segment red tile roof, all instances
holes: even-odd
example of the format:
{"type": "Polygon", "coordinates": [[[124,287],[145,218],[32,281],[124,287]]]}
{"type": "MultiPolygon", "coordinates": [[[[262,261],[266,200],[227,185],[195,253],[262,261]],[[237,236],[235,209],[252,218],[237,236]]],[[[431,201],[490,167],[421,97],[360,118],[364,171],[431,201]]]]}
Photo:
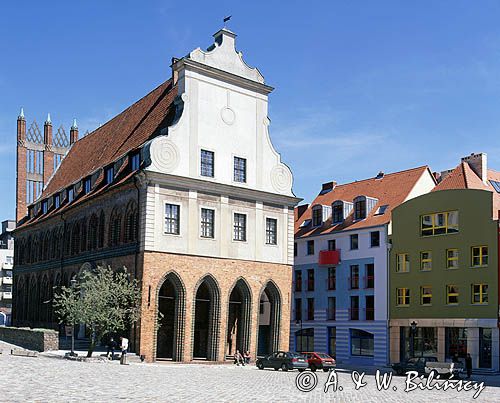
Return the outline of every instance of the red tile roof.
{"type": "Polygon", "coordinates": [[[455,189],[473,189],[486,190],[493,193],[493,216],[495,219],[499,217],[500,203],[500,193],[498,193],[490,183],[491,180],[500,182],[500,172],[489,169],[487,171],[487,178],[488,180],[486,184],[482,181],[480,177],[475,173],[467,162],[462,162],[450,172],[432,191],[437,191],[455,189]]]}
{"type": "Polygon", "coordinates": [[[177,94],[177,91],[171,80],[167,80],[144,97],[129,107],[102,126],[73,144],[61,163],[59,167],[46,185],[41,197],[43,199],[63,189],[115,161],[120,157],[143,144],[156,133],[158,129],[169,115],[174,112],[173,102],[177,94]]]}
{"type": "MultiPolygon", "coordinates": [[[[420,178],[426,174],[432,176],[431,172],[427,166],[424,166],[394,173],[386,174],[380,179],[373,178],[335,186],[333,190],[322,195],[318,195],[300,218],[295,220],[295,237],[303,237],[324,234],[336,231],[350,229],[356,229],[386,224],[390,221],[392,209],[404,202],[420,178]],[[353,202],[354,198],[361,195],[378,199],[377,203],[368,215],[366,219],[353,221],[353,211],[342,224],[332,225],[331,217],[320,227],[314,227],[310,224],[302,228],[300,227],[304,221],[312,219],[312,207],[319,204],[329,206],[336,200],[341,200],[349,202],[353,202]],[[387,208],[384,214],[375,215],[379,207],[387,204],[387,208]]],[[[295,209],[295,217],[297,218],[297,211],[300,206],[295,209]]]]}

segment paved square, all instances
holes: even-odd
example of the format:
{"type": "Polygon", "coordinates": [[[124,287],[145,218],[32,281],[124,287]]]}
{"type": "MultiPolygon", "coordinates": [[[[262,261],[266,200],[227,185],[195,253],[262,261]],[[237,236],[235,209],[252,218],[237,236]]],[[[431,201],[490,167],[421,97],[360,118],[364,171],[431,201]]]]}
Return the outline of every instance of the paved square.
{"type": "MultiPolygon", "coordinates": [[[[32,358],[11,356],[5,349],[4,354],[0,355],[0,383],[2,387],[0,401],[5,402],[35,401],[40,402],[65,402],[88,401],[98,402],[123,401],[143,402],[214,401],[309,401],[364,402],[434,402],[471,401],[473,392],[441,391],[415,391],[407,394],[403,391],[405,377],[395,377],[389,390],[378,392],[372,375],[366,375],[367,386],[355,392],[350,373],[338,372],[338,381],[343,390],[326,394],[322,390],[328,375],[317,371],[318,384],[314,391],[307,393],[298,391],[295,384],[298,371],[288,372],[268,370],[259,370],[254,366],[238,367],[230,365],[176,364],[135,364],[120,366],[118,362],[91,363],[67,361],[62,359],[45,357],[32,358]]],[[[487,386],[475,402],[500,402],[500,386],[487,386]]],[[[485,377],[488,383],[500,384],[500,377],[485,377]]]]}

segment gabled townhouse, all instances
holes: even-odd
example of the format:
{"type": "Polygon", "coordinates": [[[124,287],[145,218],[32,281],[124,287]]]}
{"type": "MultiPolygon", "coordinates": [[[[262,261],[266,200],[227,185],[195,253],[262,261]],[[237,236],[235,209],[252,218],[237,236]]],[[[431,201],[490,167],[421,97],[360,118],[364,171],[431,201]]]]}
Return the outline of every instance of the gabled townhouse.
{"type": "Polygon", "coordinates": [[[498,255],[499,237],[498,218],[500,206],[500,173],[487,168],[487,154],[479,153],[465,157],[455,169],[441,173],[440,183],[430,192],[403,203],[393,211],[393,227],[390,263],[390,362],[396,362],[412,356],[435,356],[441,361],[451,361],[456,354],[462,361],[470,352],[474,368],[499,371],[499,269],[498,255]]]}
{"type": "Polygon", "coordinates": [[[338,363],[348,363],[358,365],[387,365],[389,348],[388,333],[388,297],[387,293],[388,273],[388,237],[391,232],[391,211],[405,201],[431,191],[436,183],[427,165],[416,168],[389,174],[380,173],[373,178],[340,185],[333,182],[323,184],[322,189],[311,205],[302,205],[295,209],[295,232],[293,288],[293,309],[291,321],[290,348],[300,351],[324,351],[336,357],[338,363]]]}

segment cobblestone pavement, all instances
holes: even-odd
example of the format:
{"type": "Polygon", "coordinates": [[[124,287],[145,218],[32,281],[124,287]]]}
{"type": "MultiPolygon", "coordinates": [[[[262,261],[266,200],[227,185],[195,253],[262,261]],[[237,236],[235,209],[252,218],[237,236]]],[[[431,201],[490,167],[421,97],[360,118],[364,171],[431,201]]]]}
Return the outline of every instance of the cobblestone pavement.
{"type": "MultiPolygon", "coordinates": [[[[389,390],[377,391],[373,375],[366,375],[367,386],[355,391],[350,373],[338,372],[338,385],[342,387],[342,391],[323,393],[323,387],[329,374],[317,371],[318,385],[311,393],[300,392],[295,385],[298,371],[287,372],[268,370],[259,370],[254,366],[238,367],[230,365],[176,364],[133,364],[123,367],[117,362],[88,363],[41,356],[34,358],[12,356],[5,350],[0,356],[0,402],[34,401],[39,402],[71,402],[82,401],[107,402],[120,400],[137,402],[222,401],[302,401],[306,402],[321,401],[352,402],[419,402],[472,401],[474,391],[458,392],[454,390],[442,391],[422,391],[404,392],[404,377],[394,377],[389,390]]],[[[483,378],[487,381],[486,387],[475,401],[482,402],[500,402],[500,378],[488,376],[483,378]]],[[[312,373],[306,371],[301,376],[312,373]]]]}

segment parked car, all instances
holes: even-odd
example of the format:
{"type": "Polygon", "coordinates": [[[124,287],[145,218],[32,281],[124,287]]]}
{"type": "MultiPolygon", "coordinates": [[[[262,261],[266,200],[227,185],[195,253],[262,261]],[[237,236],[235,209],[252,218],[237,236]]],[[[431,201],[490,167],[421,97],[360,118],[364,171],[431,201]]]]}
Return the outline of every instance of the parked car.
{"type": "Polygon", "coordinates": [[[403,362],[394,364],[392,366],[393,370],[395,371],[397,375],[402,375],[409,371],[417,371],[421,375],[425,375],[425,368],[427,362],[437,362],[437,357],[416,357],[414,358],[410,358],[403,362]]]}
{"type": "Polygon", "coordinates": [[[459,377],[462,372],[464,368],[462,363],[458,362],[441,362],[435,361],[433,362],[427,362],[425,366],[425,374],[429,375],[432,373],[435,379],[438,374],[440,378],[446,378],[452,376],[459,377]]]}
{"type": "Polygon", "coordinates": [[[335,359],[325,353],[317,352],[306,352],[302,353],[306,358],[309,365],[310,370],[314,372],[318,369],[323,369],[324,372],[327,372],[335,367],[336,365],[335,359]]]}
{"type": "Polygon", "coordinates": [[[308,368],[308,363],[305,356],[295,352],[291,352],[277,351],[270,355],[269,356],[257,359],[256,366],[260,369],[268,368],[272,368],[277,371],[277,370],[281,369],[285,371],[297,369],[301,372],[308,368]]]}

